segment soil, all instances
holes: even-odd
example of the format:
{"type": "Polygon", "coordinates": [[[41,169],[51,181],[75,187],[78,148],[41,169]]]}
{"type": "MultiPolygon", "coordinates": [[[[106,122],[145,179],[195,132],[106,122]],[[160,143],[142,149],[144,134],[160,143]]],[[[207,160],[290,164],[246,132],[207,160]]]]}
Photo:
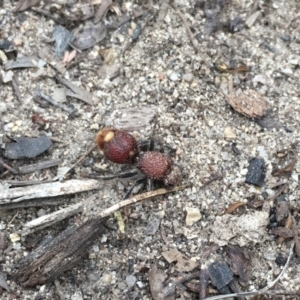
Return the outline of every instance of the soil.
{"type": "MultiPolygon", "coordinates": [[[[102,127],[117,127],[128,131],[140,141],[154,137],[156,148],[167,153],[182,170],[183,182],[191,185],[185,190],[154,198],[120,210],[124,230],[115,216],[111,216],[108,230],[89,247],[87,258],[52,282],[31,288],[24,288],[12,279],[14,265],[47,237],[56,235],[69,225],[80,224],[101,210],[119,202],[136,178],[118,178],[108,181],[100,181],[102,189],[59,198],[59,205],[5,210],[1,209],[0,232],[4,238],[0,252],[1,270],[12,293],[0,288],[1,299],[46,299],[151,299],[155,295],[149,284],[149,272],[156,265],[170,280],[193,271],[179,266],[181,257],[169,262],[164,251],[177,249],[189,262],[196,262],[196,268],[206,269],[214,262],[221,261],[230,264],[228,245],[236,245],[247,250],[248,279],[240,287],[241,291],[251,291],[265,287],[278,276],[283,267],[279,258],[287,259],[293,239],[287,238],[280,242],[277,236],[269,232],[272,227],[285,226],[286,216],[279,221],[275,218],[280,200],[288,203],[288,213],[299,223],[299,178],[300,166],[298,162],[289,170],[272,175],[275,165],[282,169],[298,156],[300,108],[299,104],[300,52],[299,2],[291,0],[257,1],[177,1],[171,5],[166,1],[116,1],[120,16],[129,16],[130,20],[114,29],[112,20],[117,20],[117,10],[110,10],[104,18],[108,29],[105,39],[90,48],[77,52],[62,75],[45,59],[35,67],[7,70],[3,61],[0,65],[2,80],[0,92],[0,113],[1,119],[0,142],[4,149],[8,139],[24,136],[35,137],[45,134],[52,138],[53,145],[48,151],[33,159],[10,160],[3,157],[7,163],[15,168],[47,159],[61,159],[62,163],[57,167],[16,176],[1,169],[1,186],[8,188],[7,180],[52,180],[62,168],[71,166],[93,145],[96,134],[102,127]],[[29,236],[22,236],[22,228],[28,221],[84,200],[93,195],[94,199],[85,208],[84,212],[29,236]],[[36,100],[35,93],[37,88],[55,99],[55,89],[65,87],[55,78],[58,74],[87,91],[91,97],[92,105],[73,97],[67,97],[63,105],[77,112],[73,115],[58,107],[36,100]],[[228,93],[255,91],[267,101],[270,109],[266,117],[256,119],[235,110],[226,100],[228,93]],[[252,158],[263,158],[265,177],[261,186],[245,183],[249,164],[252,158]],[[19,100],[10,80],[5,80],[12,70],[20,90],[19,100]],[[227,209],[240,202],[244,203],[229,213],[227,209]],[[275,193],[284,183],[285,188],[279,197],[275,193]],[[33,115],[42,118],[41,122],[33,122],[33,115]],[[257,207],[252,202],[264,204],[257,207]]],[[[14,12],[15,3],[0,0],[0,39],[11,42],[17,56],[38,55],[43,48],[54,55],[53,31],[58,22],[29,8],[24,11],[14,12]]],[[[86,178],[95,166],[108,173],[116,174],[135,167],[112,164],[96,149],[68,175],[68,179],[86,178]]],[[[276,285],[276,290],[287,290],[299,293],[300,261],[295,249],[285,273],[276,285]]],[[[199,299],[199,294],[180,284],[173,299],[199,299]]],[[[74,21],[67,25],[68,29],[78,28],[88,21],[74,21]]],[[[57,9],[72,14],[72,6],[57,4],[57,9]]],[[[209,295],[219,292],[210,284],[209,295]]],[[[4,52],[8,59],[13,52],[4,52]]],[[[50,9],[49,3],[42,8],[50,9]]],[[[194,279],[196,287],[199,281],[194,279]]]]}

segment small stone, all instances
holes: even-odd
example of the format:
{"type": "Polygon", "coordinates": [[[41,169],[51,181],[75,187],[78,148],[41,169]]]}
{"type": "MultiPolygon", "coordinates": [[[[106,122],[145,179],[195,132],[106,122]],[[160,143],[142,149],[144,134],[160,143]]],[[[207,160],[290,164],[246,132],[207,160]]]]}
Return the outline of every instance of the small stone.
{"type": "Polygon", "coordinates": [[[112,282],[113,277],[112,276],[111,274],[104,274],[102,277],[103,282],[106,284],[111,284],[112,282]]]}
{"type": "Polygon", "coordinates": [[[233,130],[232,127],[227,127],[226,129],[225,127],[224,133],[224,137],[227,139],[235,139],[236,137],[236,135],[233,130]]]}
{"type": "Polygon", "coordinates": [[[18,126],[14,126],[11,130],[12,132],[16,132],[17,131],[19,127],[18,126]]]}
{"type": "Polygon", "coordinates": [[[4,74],[2,78],[3,83],[7,83],[11,81],[12,81],[12,79],[14,75],[13,71],[9,70],[11,71],[9,71],[5,73],[4,74]]]}
{"type": "Polygon", "coordinates": [[[127,275],[126,278],[126,282],[129,288],[132,288],[135,284],[137,280],[137,278],[133,275],[127,275]]]}
{"type": "Polygon", "coordinates": [[[46,215],[46,213],[47,213],[45,209],[40,209],[40,211],[39,209],[37,213],[38,217],[40,217],[46,215]]]}
{"type": "Polygon", "coordinates": [[[23,39],[19,37],[16,37],[13,41],[13,42],[15,46],[19,46],[23,45],[23,39]]]}
{"type": "Polygon", "coordinates": [[[94,123],[94,125],[93,123],[90,127],[90,129],[95,130],[99,130],[99,124],[94,123]]]}
{"type": "Polygon", "coordinates": [[[193,79],[193,74],[189,73],[185,73],[187,74],[184,74],[182,78],[183,78],[183,80],[187,82],[191,82],[193,79]]]}
{"type": "Polygon", "coordinates": [[[208,125],[211,127],[215,126],[214,125],[214,121],[212,120],[208,120],[208,125]]]}
{"type": "Polygon", "coordinates": [[[168,72],[168,76],[171,81],[176,81],[180,80],[180,74],[178,72],[170,71],[172,72],[168,72]]]}
{"type": "Polygon", "coordinates": [[[199,208],[186,207],[187,214],[186,219],[186,225],[189,226],[193,225],[193,224],[201,219],[201,216],[199,208]]]}
{"type": "Polygon", "coordinates": [[[71,296],[71,300],[83,300],[82,294],[79,292],[77,292],[71,296]]]}
{"type": "Polygon", "coordinates": [[[14,242],[20,241],[20,237],[17,233],[13,233],[9,235],[11,242],[16,243],[14,242]]]}

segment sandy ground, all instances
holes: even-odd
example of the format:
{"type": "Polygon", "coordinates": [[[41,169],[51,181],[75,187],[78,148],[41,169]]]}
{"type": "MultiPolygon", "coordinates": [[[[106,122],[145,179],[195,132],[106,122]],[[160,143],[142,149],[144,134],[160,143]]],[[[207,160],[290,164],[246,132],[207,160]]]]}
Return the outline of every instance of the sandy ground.
{"type": "MultiPolygon", "coordinates": [[[[20,234],[25,223],[37,217],[81,201],[94,194],[96,198],[86,208],[83,214],[34,234],[30,238],[40,243],[48,234],[55,235],[69,224],[80,223],[98,210],[118,202],[132,183],[131,179],[115,179],[104,183],[100,190],[61,198],[61,205],[1,211],[0,229],[7,241],[6,247],[0,251],[1,271],[7,275],[7,284],[23,299],[152,299],[149,283],[149,271],[156,263],[171,280],[179,274],[177,263],[168,263],[161,253],[174,248],[204,269],[216,261],[228,262],[227,244],[231,243],[247,249],[251,258],[248,282],[240,290],[247,291],[262,288],[277,277],[283,266],[275,262],[280,254],[287,259],[292,239],[279,243],[276,236],[269,233],[270,216],[274,215],[278,200],[269,201],[269,211],[249,205],[252,199],[265,200],[274,196],[280,181],[288,184],[279,201],[287,201],[294,219],[299,222],[299,177],[300,167],[298,162],[289,176],[272,176],[273,164],[284,167],[298,155],[300,109],[299,104],[300,24],[298,19],[299,5],[298,1],[232,1],[224,6],[207,7],[203,1],[176,1],[177,10],[158,1],[148,5],[136,4],[129,1],[120,5],[122,13],[131,15],[134,11],[144,11],[144,16],[132,20],[127,30],[110,29],[105,39],[97,45],[78,54],[66,69],[65,78],[88,91],[92,96],[93,106],[69,96],[64,105],[77,109],[78,116],[70,117],[66,111],[51,105],[43,107],[32,98],[37,87],[51,96],[55,88],[62,87],[53,77],[55,71],[47,64],[40,67],[12,70],[17,78],[22,98],[20,104],[10,82],[1,83],[0,96],[1,131],[0,138],[3,148],[7,137],[38,136],[45,133],[57,140],[49,151],[34,159],[7,162],[15,167],[47,159],[61,158],[62,162],[59,168],[71,166],[93,143],[97,131],[104,126],[128,127],[128,120],[139,114],[130,131],[138,140],[147,140],[151,135],[154,124],[145,117],[157,114],[157,124],[154,137],[159,148],[165,147],[173,160],[182,169],[184,182],[193,186],[185,190],[146,201],[122,211],[125,228],[124,234],[119,230],[115,218],[111,218],[111,228],[92,245],[86,260],[57,279],[56,284],[50,283],[26,290],[10,279],[14,264],[31,250],[26,247],[27,236],[13,243],[10,234],[20,234]],[[271,128],[260,127],[255,121],[235,111],[226,101],[230,80],[234,91],[255,90],[267,100],[273,111],[271,128]],[[266,179],[260,188],[245,183],[249,162],[254,157],[264,158],[266,179]],[[216,66],[247,66],[247,72],[220,72],[216,66]],[[120,70],[111,80],[102,74],[103,64],[120,70]],[[227,208],[239,201],[247,204],[229,214],[224,214],[227,208]],[[32,115],[37,115],[48,121],[44,127],[32,123],[32,115]],[[187,216],[188,209],[193,207],[197,221],[189,224],[187,216]],[[141,28],[137,41],[131,42],[130,35],[137,25],[141,28]],[[209,12],[221,22],[214,28],[208,16],[209,12]],[[100,55],[106,49],[111,57],[105,63],[100,55]],[[223,178],[202,186],[217,174],[223,178]],[[238,15],[242,21],[234,27],[231,22],[238,15]],[[189,25],[193,39],[187,32],[182,16],[189,25]],[[248,18],[259,11],[252,25],[248,18]],[[134,113],[125,114],[127,108],[135,108],[134,113]],[[157,230],[151,231],[154,223],[161,224],[157,230]],[[216,244],[218,249],[206,254],[216,244]]],[[[42,48],[49,47],[53,52],[54,46],[49,41],[56,25],[54,21],[30,10],[14,14],[12,3],[4,1],[0,11],[0,38],[11,41],[20,56],[37,55],[42,48]]],[[[294,253],[285,274],[276,287],[299,292],[299,257],[294,253]]],[[[114,165],[105,159],[100,151],[94,150],[89,157],[92,164],[111,174],[131,167],[114,165]]],[[[3,179],[32,180],[51,179],[57,175],[58,167],[23,175],[6,175],[3,179]]],[[[91,172],[91,166],[87,162],[75,168],[69,178],[82,178],[91,172]]],[[[198,299],[198,294],[180,286],[176,299],[198,299]]],[[[1,299],[14,299],[14,295],[0,289],[1,299]]],[[[9,71],[0,65],[2,79],[9,71]]]]}

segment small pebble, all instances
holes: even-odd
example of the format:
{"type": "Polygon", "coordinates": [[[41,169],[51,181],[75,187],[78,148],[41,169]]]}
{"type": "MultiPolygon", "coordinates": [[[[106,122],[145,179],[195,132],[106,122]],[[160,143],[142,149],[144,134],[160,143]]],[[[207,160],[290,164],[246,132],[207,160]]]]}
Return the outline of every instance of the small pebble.
{"type": "Polygon", "coordinates": [[[225,127],[224,133],[224,137],[227,139],[235,139],[236,137],[236,135],[233,130],[232,127],[227,127],[226,129],[225,127]]]}
{"type": "Polygon", "coordinates": [[[94,123],[94,125],[93,123],[90,127],[90,129],[95,130],[99,130],[99,124],[94,123]]]}
{"type": "Polygon", "coordinates": [[[180,80],[180,74],[176,72],[172,71],[170,72],[168,72],[168,76],[171,81],[176,81],[180,80]]]}
{"type": "Polygon", "coordinates": [[[11,242],[15,243],[16,242],[20,240],[20,236],[16,233],[13,233],[9,235],[11,242]]]}
{"type": "Polygon", "coordinates": [[[9,70],[11,71],[6,72],[3,76],[2,79],[3,83],[7,83],[11,81],[12,81],[12,79],[14,75],[13,71],[9,70]]]}
{"type": "Polygon", "coordinates": [[[189,73],[185,73],[187,74],[184,74],[182,78],[183,78],[183,80],[187,82],[191,82],[193,79],[193,74],[189,73]]]}
{"type": "Polygon", "coordinates": [[[208,125],[211,127],[213,127],[215,123],[214,122],[213,120],[208,120],[208,125]]]}
{"type": "Polygon", "coordinates": [[[38,210],[37,214],[39,218],[40,217],[43,216],[47,213],[45,209],[42,209],[38,210]]]}
{"type": "Polygon", "coordinates": [[[16,37],[13,41],[13,42],[15,46],[19,46],[23,45],[23,39],[19,37],[16,37]]]}
{"type": "Polygon", "coordinates": [[[132,288],[135,284],[137,280],[137,278],[133,275],[127,275],[126,278],[126,282],[129,288],[132,288]]]}
{"type": "Polygon", "coordinates": [[[201,219],[201,216],[199,208],[186,207],[187,214],[186,219],[186,225],[189,226],[193,225],[193,224],[201,219]]]}

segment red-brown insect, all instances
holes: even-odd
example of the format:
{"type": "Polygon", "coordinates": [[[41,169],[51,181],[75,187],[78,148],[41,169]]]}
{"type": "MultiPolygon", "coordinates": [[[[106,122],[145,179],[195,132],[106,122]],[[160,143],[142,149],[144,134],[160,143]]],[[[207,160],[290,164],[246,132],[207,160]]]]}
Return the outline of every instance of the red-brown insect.
{"type": "Polygon", "coordinates": [[[138,148],[138,144],[135,138],[130,134],[124,131],[113,128],[104,128],[96,135],[96,142],[99,148],[103,151],[106,158],[115,163],[122,164],[136,164],[137,169],[148,178],[160,181],[166,186],[173,186],[179,184],[181,181],[181,171],[179,167],[175,165],[171,159],[166,155],[157,151],[152,151],[140,152],[138,148]]]}

